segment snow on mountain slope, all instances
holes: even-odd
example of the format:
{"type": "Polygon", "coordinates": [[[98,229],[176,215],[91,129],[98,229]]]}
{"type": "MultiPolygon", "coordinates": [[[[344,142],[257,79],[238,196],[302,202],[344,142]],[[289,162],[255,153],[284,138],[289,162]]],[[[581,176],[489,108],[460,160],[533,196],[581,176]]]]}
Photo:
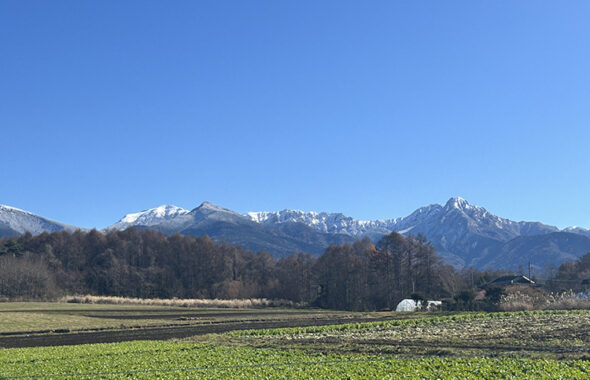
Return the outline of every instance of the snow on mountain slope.
{"type": "Polygon", "coordinates": [[[575,233],[578,234],[583,235],[590,238],[590,229],[587,229],[582,227],[574,226],[570,226],[572,227],[568,227],[563,230],[565,232],[575,233]]]}
{"type": "Polygon", "coordinates": [[[209,202],[203,202],[202,204],[189,212],[185,213],[151,226],[141,226],[142,229],[151,229],[170,235],[176,233],[198,237],[208,235],[211,239],[241,246],[255,252],[260,251],[267,251],[279,256],[285,256],[291,253],[302,251],[314,254],[321,254],[330,244],[338,244],[351,243],[354,239],[347,235],[337,234],[327,234],[319,232],[301,223],[285,223],[278,225],[263,225],[255,222],[243,215],[209,202]]]}
{"type": "Polygon", "coordinates": [[[2,230],[4,235],[20,235],[29,232],[35,235],[45,232],[51,232],[64,230],[75,230],[77,227],[57,222],[11,206],[0,205],[0,230],[2,230]]]}
{"type": "Polygon", "coordinates": [[[408,216],[404,217],[384,220],[374,220],[366,221],[358,220],[340,213],[314,212],[315,211],[307,212],[286,209],[282,211],[274,212],[250,212],[245,214],[254,221],[263,224],[273,224],[289,222],[296,222],[303,223],[321,232],[328,233],[337,233],[346,234],[355,237],[362,237],[364,236],[375,237],[384,235],[394,231],[402,233],[411,233],[413,228],[424,223],[440,214],[442,206],[435,204],[427,206],[418,209],[408,216]]]}
{"type": "Polygon", "coordinates": [[[516,222],[496,216],[488,212],[485,208],[469,204],[466,200],[459,197],[450,198],[444,206],[437,204],[422,207],[405,217],[384,220],[362,221],[344,215],[340,213],[312,212],[306,212],[288,209],[276,212],[250,212],[246,214],[250,219],[262,224],[273,224],[289,222],[298,222],[303,223],[321,232],[334,233],[344,233],[356,237],[379,234],[386,234],[392,231],[403,233],[413,233],[429,231],[442,225],[446,225],[450,231],[463,225],[464,229],[495,239],[506,240],[522,235],[531,235],[559,231],[556,227],[548,226],[534,222],[516,222]]]}
{"type": "MultiPolygon", "coordinates": [[[[469,204],[466,200],[457,197],[449,199],[443,209],[443,215],[439,222],[443,224],[448,221],[459,221],[456,219],[462,219],[470,231],[492,239],[504,240],[508,240],[521,235],[534,235],[560,231],[555,227],[546,225],[536,222],[516,222],[508,219],[502,218],[488,212],[485,208],[469,204]]],[[[449,227],[453,227],[453,223],[449,223],[449,227]]]]}
{"type": "Polygon", "coordinates": [[[207,200],[193,210],[181,214],[176,217],[163,221],[157,225],[157,229],[166,233],[172,233],[177,232],[184,233],[185,229],[199,229],[211,224],[220,222],[232,224],[236,225],[246,223],[252,223],[249,219],[233,211],[214,204],[207,200]]]}
{"type": "Polygon", "coordinates": [[[431,241],[443,257],[457,266],[469,265],[483,255],[496,250],[501,244],[517,237],[545,234],[560,231],[555,227],[535,222],[516,222],[493,215],[484,208],[470,204],[464,199],[455,197],[448,200],[445,205],[435,204],[419,208],[408,216],[389,220],[361,221],[339,214],[285,210],[277,212],[251,212],[246,215],[256,222],[264,224],[277,224],[289,222],[298,222],[303,223],[319,231],[332,233],[336,232],[350,235],[356,238],[368,236],[376,242],[382,236],[393,231],[405,234],[422,234],[431,241]]]}
{"type": "Polygon", "coordinates": [[[127,214],[120,220],[107,228],[107,230],[112,229],[123,230],[132,226],[154,226],[176,218],[180,216],[188,214],[190,211],[180,207],[172,205],[164,205],[139,212],[127,214]]]}
{"type": "Polygon", "coordinates": [[[341,233],[350,235],[356,237],[375,235],[383,235],[394,231],[402,233],[409,233],[418,225],[425,224],[429,220],[437,217],[441,214],[443,207],[437,204],[426,206],[418,209],[408,216],[404,217],[384,220],[374,220],[366,221],[358,220],[340,213],[316,212],[312,211],[308,212],[287,209],[275,212],[249,212],[245,214],[254,221],[263,224],[274,224],[290,222],[296,222],[303,223],[319,231],[327,233],[341,233]]]}
{"type": "Polygon", "coordinates": [[[344,215],[340,213],[314,212],[305,212],[298,210],[285,209],[277,212],[250,212],[246,214],[251,220],[266,225],[290,222],[303,223],[323,233],[340,233],[352,236],[361,236],[378,233],[381,234],[386,234],[392,231],[392,228],[395,224],[395,219],[386,220],[360,221],[344,215]]]}

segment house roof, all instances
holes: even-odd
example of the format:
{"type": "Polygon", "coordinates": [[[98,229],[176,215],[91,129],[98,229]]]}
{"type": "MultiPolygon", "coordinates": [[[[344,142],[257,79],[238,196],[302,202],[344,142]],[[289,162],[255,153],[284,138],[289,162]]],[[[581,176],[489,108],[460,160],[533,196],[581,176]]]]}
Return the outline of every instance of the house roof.
{"type": "Polygon", "coordinates": [[[532,285],[536,282],[527,277],[523,275],[508,275],[506,276],[502,276],[492,281],[484,286],[500,285],[523,284],[528,284],[532,285]]]}

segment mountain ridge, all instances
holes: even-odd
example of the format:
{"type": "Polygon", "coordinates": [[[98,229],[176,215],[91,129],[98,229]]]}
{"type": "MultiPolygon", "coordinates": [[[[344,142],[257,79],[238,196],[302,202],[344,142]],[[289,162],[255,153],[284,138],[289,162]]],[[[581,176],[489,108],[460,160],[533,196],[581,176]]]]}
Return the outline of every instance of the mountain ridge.
{"type": "Polygon", "coordinates": [[[435,218],[440,215],[457,210],[473,219],[486,220],[488,224],[494,223],[508,237],[537,234],[541,231],[553,232],[560,231],[557,227],[546,225],[540,222],[514,221],[496,216],[488,211],[483,207],[472,205],[464,199],[459,197],[453,197],[448,200],[445,205],[433,204],[419,208],[407,216],[389,219],[383,219],[364,221],[355,219],[339,213],[331,213],[311,211],[307,212],[287,209],[275,212],[249,212],[245,214],[253,220],[263,224],[268,223],[280,223],[288,221],[299,221],[324,232],[332,232],[337,231],[357,237],[361,237],[371,232],[372,227],[385,233],[394,231],[398,232],[409,233],[418,225],[429,219],[435,218]]]}
{"type": "MultiPolygon", "coordinates": [[[[251,212],[246,214],[252,219],[265,224],[278,224],[296,220],[305,222],[313,228],[330,231],[342,231],[358,238],[365,236],[371,237],[374,241],[384,234],[394,231],[403,234],[422,234],[433,243],[439,254],[446,261],[457,267],[469,266],[486,267],[497,263],[489,258],[501,253],[506,256],[506,244],[514,239],[522,237],[524,241],[535,241],[533,237],[546,234],[574,232],[589,238],[590,234],[586,235],[587,230],[579,228],[561,231],[557,227],[544,224],[540,222],[514,221],[496,216],[484,208],[471,204],[461,197],[452,197],[444,205],[434,204],[422,207],[405,217],[376,221],[357,221],[338,213],[324,213],[295,211],[291,210],[275,212],[255,213],[251,212]]],[[[580,239],[577,251],[584,250],[590,251],[590,240],[580,239]]],[[[555,235],[554,242],[556,247],[568,240],[567,235],[555,235]]],[[[508,249],[512,256],[519,253],[508,249]]]]}
{"type": "MultiPolygon", "coordinates": [[[[494,215],[483,207],[474,205],[459,197],[452,197],[444,204],[433,204],[419,208],[407,216],[389,219],[363,221],[338,213],[293,210],[287,209],[280,211],[238,213],[206,201],[191,210],[172,205],[163,205],[127,215],[103,230],[123,230],[130,227],[155,230],[169,235],[176,233],[198,236],[208,235],[215,240],[236,244],[255,251],[265,250],[280,256],[299,251],[320,254],[331,244],[342,244],[366,237],[376,242],[383,236],[393,231],[403,234],[421,234],[431,241],[442,258],[456,267],[471,266],[482,268],[508,263],[494,259],[498,255],[519,263],[518,248],[530,256],[535,256],[531,249],[539,249],[541,242],[551,245],[552,249],[543,251],[542,262],[550,262],[551,252],[555,251],[555,260],[574,257],[587,248],[590,252],[590,230],[580,227],[569,227],[562,230],[540,222],[514,221],[494,215]],[[538,236],[556,234],[544,240],[538,236]],[[570,234],[583,237],[573,239],[570,234]],[[517,244],[509,243],[518,238],[517,244]],[[573,248],[571,241],[578,245],[573,248]]],[[[19,235],[27,231],[36,233],[76,229],[76,227],[57,222],[8,206],[0,206],[0,237],[19,235]]]]}

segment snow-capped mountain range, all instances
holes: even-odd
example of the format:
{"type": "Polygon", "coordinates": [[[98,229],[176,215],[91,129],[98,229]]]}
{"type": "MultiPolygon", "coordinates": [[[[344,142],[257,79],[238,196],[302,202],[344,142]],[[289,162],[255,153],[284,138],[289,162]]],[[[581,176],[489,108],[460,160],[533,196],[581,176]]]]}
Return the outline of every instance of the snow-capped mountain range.
{"type": "Polygon", "coordinates": [[[120,221],[106,228],[107,231],[115,229],[122,230],[132,226],[141,229],[152,229],[168,234],[180,233],[184,235],[199,236],[207,235],[214,240],[223,241],[245,247],[254,251],[264,250],[282,256],[298,251],[303,251],[315,254],[321,254],[325,248],[331,244],[343,244],[354,240],[351,236],[339,234],[331,234],[319,232],[301,223],[286,223],[279,226],[263,225],[255,222],[246,216],[206,201],[191,211],[174,206],[163,206],[124,216],[120,221]]]}
{"type": "MultiPolygon", "coordinates": [[[[458,213],[467,220],[468,227],[492,238],[508,239],[517,236],[559,231],[557,227],[549,226],[534,222],[516,222],[496,216],[488,212],[485,208],[469,204],[466,200],[459,197],[449,199],[445,205],[434,204],[418,209],[408,216],[384,220],[360,221],[340,213],[308,212],[287,209],[276,212],[250,212],[245,214],[253,220],[262,224],[272,224],[288,222],[298,222],[303,223],[321,232],[334,233],[342,233],[357,237],[382,235],[395,231],[403,234],[420,232],[424,233],[439,224],[444,224],[453,213],[458,213]]],[[[568,232],[579,232],[572,230],[568,232]]]]}
{"type": "MultiPolygon", "coordinates": [[[[485,266],[491,255],[502,247],[504,243],[521,236],[532,236],[559,232],[559,228],[536,222],[517,222],[496,216],[482,207],[476,206],[459,197],[455,197],[448,200],[445,205],[434,204],[418,209],[408,216],[385,220],[361,221],[336,213],[322,213],[287,210],[276,212],[251,212],[246,214],[253,220],[263,224],[271,224],[291,222],[303,223],[319,231],[344,233],[357,238],[368,236],[375,241],[381,236],[393,231],[403,234],[423,234],[432,242],[441,256],[454,265],[459,266],[471,265],[485,266]]],[[[578,228],[565,231],[585,235],[586,230],[578,228]]]]}
{"type": "MultiPolygon", "coordinates": [[[[537,265],[555,264],[578,257],[590,250],[590,230],[580,227],[569,227],[563,230],[537,222],[517,222],[496,216],[482,207],[473,205],[458,196],[448,200],[445,205],[435,204],[419,208],[408,216],[383,220],[361,221],[340,213],[308,212],[287,209],[274,212],[249,212],[243,215],[205,201],[193,211],[169,204],[135,213],[128,214],[105,230],[124,230],[130,227],[155,230],[168,234],[178,233],[197,236],[208,235],[213,239],[243,246],[256,251],[263,250],[280,255],[285,255],[295,251],[303,251],[319,255],[329,244],[343,244],[366,236],[376,242],[384,235],[393,231],[403,234],[422,234],[433,243],[441,257],[455,266],[495,267],[506,264],[507,259],[512,266],[532,261],[537,265]],[[504,257],[503,262],[498,262],[497,257],[504,257]]],[[[46,231],[72,230],[76,227],[57,222],[8,206],[0,206],[0,237],[22,234],[27,231],[36,234],[46,231]]]]}

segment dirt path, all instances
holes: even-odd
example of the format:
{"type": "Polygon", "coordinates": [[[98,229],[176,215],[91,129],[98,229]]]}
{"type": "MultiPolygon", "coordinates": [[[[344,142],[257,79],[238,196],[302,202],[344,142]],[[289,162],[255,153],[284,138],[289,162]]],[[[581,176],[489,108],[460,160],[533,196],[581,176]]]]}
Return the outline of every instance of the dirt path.
{"type": "Polygon", "coordinates": [[[7,348],[26,347],[72,345],[95,343],[107,343],[140,340],[165,340],[175,338],[182,338],[211,333],[220,333],[234,330],[257,329],[288,327],[313,326],[397,319],[393,312],[392,315],[378,318],[305,318],[277,320],[249,321],[233,321],[205,324],[201,324],[182,326],[131,328],[133,329],[80,332],[48,333],[40,334],[5,336],[0,337],[0,347],[7,348]]]}

